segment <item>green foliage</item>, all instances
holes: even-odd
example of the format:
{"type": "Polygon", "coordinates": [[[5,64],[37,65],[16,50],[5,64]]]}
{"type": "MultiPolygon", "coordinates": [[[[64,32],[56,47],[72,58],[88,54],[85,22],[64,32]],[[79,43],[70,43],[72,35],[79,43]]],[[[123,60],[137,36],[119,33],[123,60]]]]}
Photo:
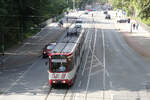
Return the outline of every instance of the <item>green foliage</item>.
{"type": "Polygon", "coordinates": [[[150,20],[149,22],[150,18],[150,0],[111,0],[112,3],[114,7],[124,10],[126,10],[127,14],[131,16],[140,17],[144,23],[145,22],[146,24],[150,24],[150,20]]]}
{"type": "Polygon", "coordinates": [[[143,22],[149,26],[150,26],[150,19],[142,19],[142,23],[143,22]]]}
{"type": "Polygon", "coordinates": [[[0,0],[0,50],[1,52],[1,47],[4,43],[5,45],[5,47],[9,47],[11,45],[15,44],[32,35],[37,32],[37,29],[31,29],[31,27],[37,27],[39,24],[48,19],[59,15],[63,13],[68,6],[66,2],[66,0],[0,0]]]}

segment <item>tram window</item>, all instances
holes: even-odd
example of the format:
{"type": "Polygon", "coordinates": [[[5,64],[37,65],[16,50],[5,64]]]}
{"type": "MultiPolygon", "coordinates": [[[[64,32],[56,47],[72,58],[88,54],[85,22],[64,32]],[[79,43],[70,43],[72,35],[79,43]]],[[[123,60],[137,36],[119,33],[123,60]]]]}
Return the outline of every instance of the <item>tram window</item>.
{"type": "Polygon", "coordinates": [[[63,63],[57,62],[58,63],[54,62],[56,63],[52,62],[51,71],[54,72],[66,72],[67,70],[67,63],[63,63]]]}

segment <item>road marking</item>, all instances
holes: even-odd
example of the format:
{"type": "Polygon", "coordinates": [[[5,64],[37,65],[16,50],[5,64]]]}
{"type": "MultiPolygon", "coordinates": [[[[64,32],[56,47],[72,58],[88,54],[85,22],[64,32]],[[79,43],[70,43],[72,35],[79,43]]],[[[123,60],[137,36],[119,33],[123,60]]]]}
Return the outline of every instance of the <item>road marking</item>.
{"type": "Polygon", "coordinates": [[[110,81],[110,88],[114,87],[112,85],[112,81],[110,81]]]}
{"type": "Polygon", "coordinates": [[[88,78],[86,90],[85,96],[85,100],[87,99],[88,88],[89,86],[90,80],[90,76],[92,69],[92,65],[93,59],[94,55],[93,57],[94,53],[96,44],[97,30],[96,28],[95,31],[94,43],[92,55],[92,60],[91,61],[89,73],[88,78]]]}
{"type": "Polygon", "coordinates": [[[98,70],[90,74],[90,76],[96,75],[96,74],[101,72],[103,70],[98,70]]]}
{"type": "Polygon", "coordinates": [[[110,79],[110,75],[109,72],[105,69],[106,74],[110,79]]]}
{"type": "Polygon", "coordinates": [[[96,58],[100,65],[104,66],[102,62],[98,59],[96,55],[93,56],[96,58]]]}
{"type": "Polygon", "coordinates": [[[111,94],[111,100],[113,100],[114,96],[114,94],[111,94]]]}
{"type": "MultiPolygon", "coordinates": [[[[86,65],[89,53],[89,49],[87,55],[86,60],[86,61],[85,61],[82,73],[82,77],[83,76],[85,69],[85,67],[86,65]]],[[[91,41],[91,39],[89,42],[89,46],[91,41]]],[[[88,32],[89,34],[89,31],[88,32]]]]}
{"type": "MultiPolygon", "coordinates": [[[[38,60],[37,62],[31,65],[20,77],[7,88],[3,93],[4,94],[0,96],[0,98],[4,97],[6,93],[16,85],[18,84],[16,83],[20,83],[19,82],[24,76],[27,72],[31,70],[31,68],[39,62],[38,60]]],[[[39,58],[39,60],[40,60],[40,59],[39,58]]]]}
{"type": "Polygon", "coordinates": [[[75,99],[73,100],[78,100],[77,97],[79,97],[79,93],[75,94],[75,99]]]}
{"type": "Polygon", "coordinates": [[[78,85],[78,87],[81,87],[81,80],[78,85]]]}
{"type": "Polygon", "coordinates": [[[103,30],[101,29],[102,34],[103,46],[103,63],[104,67],[103,78],[103,90],[104,88],[103,93],[103,100],[105,100],[105,80],[106,82],[105,77],[105,72],[106,68],[105,63],[105,47],[104,34],[103,30]]]}

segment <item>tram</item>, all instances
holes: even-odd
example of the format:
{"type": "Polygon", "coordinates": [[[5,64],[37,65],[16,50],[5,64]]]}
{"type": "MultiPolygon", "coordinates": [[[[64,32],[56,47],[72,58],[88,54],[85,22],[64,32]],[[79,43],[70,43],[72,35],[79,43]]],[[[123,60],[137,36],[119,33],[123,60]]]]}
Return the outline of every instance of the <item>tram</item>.
{"type": "Polygon", "coordinates": [[[69,35],[66,35],[62,40],[58,42],[51,52],[49,54],[49,72],[48,70],[49,76],[49,85],[52,86],[56,84],[67,84],[68,86],[72,86],[73,82],[74,84],[75,77],[77,73],[78,67],[79,69],[81,59],[84,51],[84,47],[85,33],[84,29],[81,29],[81,31],[77,31],[77,33],[69,35]]]}

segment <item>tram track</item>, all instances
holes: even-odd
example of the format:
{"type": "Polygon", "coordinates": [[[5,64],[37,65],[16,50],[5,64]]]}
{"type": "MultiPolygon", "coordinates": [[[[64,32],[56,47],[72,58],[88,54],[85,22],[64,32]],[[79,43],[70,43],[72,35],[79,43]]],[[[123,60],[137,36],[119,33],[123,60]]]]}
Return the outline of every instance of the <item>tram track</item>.
{"type": "Polygon", "coordinates": [[[69,88],[63,89],[56,89],[52,87],[50,87],[50,89],[48,91],[46,96],[44,100],[50,100],[50,98],[49,98],[52,93],[55,94],[57,94],[55,95],[63,98],[60,100],[65,100],[69,90],[69,88]],[[63,92],[59,94],[57,92],[61,91],[59,90],[64,90],[60,92],[63,92]],[[60,96],[60,94],[61,94],[61,95],[60,96]],[[63,95],[62,96],[62,94],[63,94],[63,95]]]}
{"type": "Polygon", "coordinates": [[[48,100],[48,97],[51,92],[52,88],[51,86],[44,100],[48,100]]]}
{"type": "Polygon", "coordinates": [[[69,87],[66,91],[62,100],[65,100],[67,94],[69,90],[69,87]]]}

